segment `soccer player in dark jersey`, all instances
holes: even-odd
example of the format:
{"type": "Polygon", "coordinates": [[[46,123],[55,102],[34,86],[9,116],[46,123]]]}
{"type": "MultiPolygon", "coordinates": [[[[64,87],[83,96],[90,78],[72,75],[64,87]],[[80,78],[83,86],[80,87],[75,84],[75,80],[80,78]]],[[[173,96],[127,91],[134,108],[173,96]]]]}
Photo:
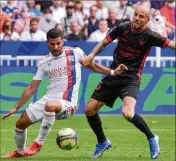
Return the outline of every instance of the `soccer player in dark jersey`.
{"type": "Polygon", "coordinates": [[[123,116],[137,128],[146,135],[147,139],[149,143],[150,150],[150,154],[152,159],[156,159],[160,152],[159,141],[159,137],[152,133],[150,129],[142,117],[135,113],[136,98],[139,88],[141,76],[141,72],[146,58],[147,57],[152,46],[167,47],[175,49],[176,43],[168,39],[159,35],[158,33],[154,32],[148,27],[148,23],[150,19],[150,9],[148,6],[140,5],[136,7],[132,22],[120,24],[121,25],[117,26],[110,31],[102,42],[98,43],[91,53],[85,58],[80,61],[83,66],[89,65],[97,54],[101,52],[105,46],[112,42],[113,40],[118,39],[118,44],[113,54],[113,61],[111,65],[111,75],[106,77],[100,82],[98,86],[95,90],[87,105],[85,109],[85,113],[89,124],[92,129],[96,135],[98,141],[95,152],[91,156],[91,158],[97,158],[101,156],[104,151],[112,146],[111,142],[105,136],[102,128],[102,124],[97,111],[105,104],[111,108],[118,96],[123,100],[122,109],[123,116]],[[114,76],[114,69],[121,63],[125,64],[128,67],[128,71],[124,71],[121,75],[114,76]]]}

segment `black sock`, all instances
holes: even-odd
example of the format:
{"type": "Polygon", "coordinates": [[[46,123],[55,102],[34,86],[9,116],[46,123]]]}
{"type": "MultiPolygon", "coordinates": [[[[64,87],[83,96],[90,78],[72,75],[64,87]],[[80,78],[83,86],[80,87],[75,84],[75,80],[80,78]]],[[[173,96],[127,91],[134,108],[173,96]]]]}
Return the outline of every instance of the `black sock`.
{"type": "Polygon", "coordinates": [[[93,116],[86,116],[89,124],[92,129],[97,137],[98,142],[103,142],[107,139],[106,138],[103,131],[102,124],[101,120],[100,119],[98,114],[97,113],[93,116]]]}
{"type": "Polygon", "coordinates": [[[140,116],[136,114],[134,116],[130,121],[131,122],[142,132],[145,134],[148,140],[152,138],[153,136],[154,138],[154,136],[150,130],[148,126],[141,116],[140,116]]]}

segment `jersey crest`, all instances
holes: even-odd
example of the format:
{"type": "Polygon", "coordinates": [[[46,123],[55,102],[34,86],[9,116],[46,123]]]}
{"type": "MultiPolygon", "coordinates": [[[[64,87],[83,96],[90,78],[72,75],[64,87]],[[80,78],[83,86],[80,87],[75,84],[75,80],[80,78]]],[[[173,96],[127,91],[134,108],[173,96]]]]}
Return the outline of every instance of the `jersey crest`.
{"type": "Polygon", "coordinates": [[[70,55],[72,56],[68,56],[68,61],[72,62],[76,61],[75,60],[74,56],[70,55]]]}
{"type": "Polygon", "coordinates": [[[140,41],[139,39],[139,43],[141,47],[142,46],[144,45],[145,41],[141,39],[140,41]]]}

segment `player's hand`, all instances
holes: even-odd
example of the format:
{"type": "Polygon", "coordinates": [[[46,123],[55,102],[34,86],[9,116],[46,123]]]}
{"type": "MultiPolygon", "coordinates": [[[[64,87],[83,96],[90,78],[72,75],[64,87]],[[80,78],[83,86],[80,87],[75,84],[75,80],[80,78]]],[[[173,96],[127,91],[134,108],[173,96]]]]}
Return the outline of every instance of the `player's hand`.
{"type": "Polygon", "coordinates": [[[85,57],[79,61],[83,67],[85,67],[89,66],[92,62],[94,58],[94,56],[90,54],[86,57],[85,57]]]}
{"type": "Polygon", "coordinates": [[[2,117],[3,120],[8,117],[17,112],[17,109],[16,108],[12,108],[9,112],[2,117]]]}
{"type": "Polygon", "coordinates": [[[115,75],[120,75],[123,71],[128,70],[127,66],[123,65],[125,64],[120,64],[114,71],[115,75]]]}

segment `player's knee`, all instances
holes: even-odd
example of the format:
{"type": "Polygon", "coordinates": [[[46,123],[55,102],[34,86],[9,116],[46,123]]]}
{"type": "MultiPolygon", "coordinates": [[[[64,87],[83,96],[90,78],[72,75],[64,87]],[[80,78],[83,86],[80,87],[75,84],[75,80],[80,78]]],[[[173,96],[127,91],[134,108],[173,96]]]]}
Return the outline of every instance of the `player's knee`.
{"type": "Polygon", "coordinates": [[[88,116],[92,116],[96,114],[96,112],[91,106],[87,105],[85,109],[85,115],[88,116]]]}
{"type": "Polygon", "coordinates": [[[21,129],[23,130],[27,128],[26,123],[25,125],[25,121],[21,120],[17,120],[16,124],[16,128],[21,129]]]}
{"type": "Polygon", "coordinates": [[[123,109],[122,114],[126,120],[130,121],[132,119],[133,115],[131,112],[132,111],[124,110],[123,109]]]}
{"type": "Polygon", "coordinates": [[[60,112],[62,108],[60,103],[58,101],[52,100],[50,100],[46,102],[45,107],[45,111],[50,112],[60,112]]]}
{"type": "Polygon", "coordinates": [[[86,116],[92,116],[96,114],[98,110],[98,106],[97,108],[98,104],[98,101],[94,101],[93,99],[90,99],[85,109],[85,112],[86,116]]]}

